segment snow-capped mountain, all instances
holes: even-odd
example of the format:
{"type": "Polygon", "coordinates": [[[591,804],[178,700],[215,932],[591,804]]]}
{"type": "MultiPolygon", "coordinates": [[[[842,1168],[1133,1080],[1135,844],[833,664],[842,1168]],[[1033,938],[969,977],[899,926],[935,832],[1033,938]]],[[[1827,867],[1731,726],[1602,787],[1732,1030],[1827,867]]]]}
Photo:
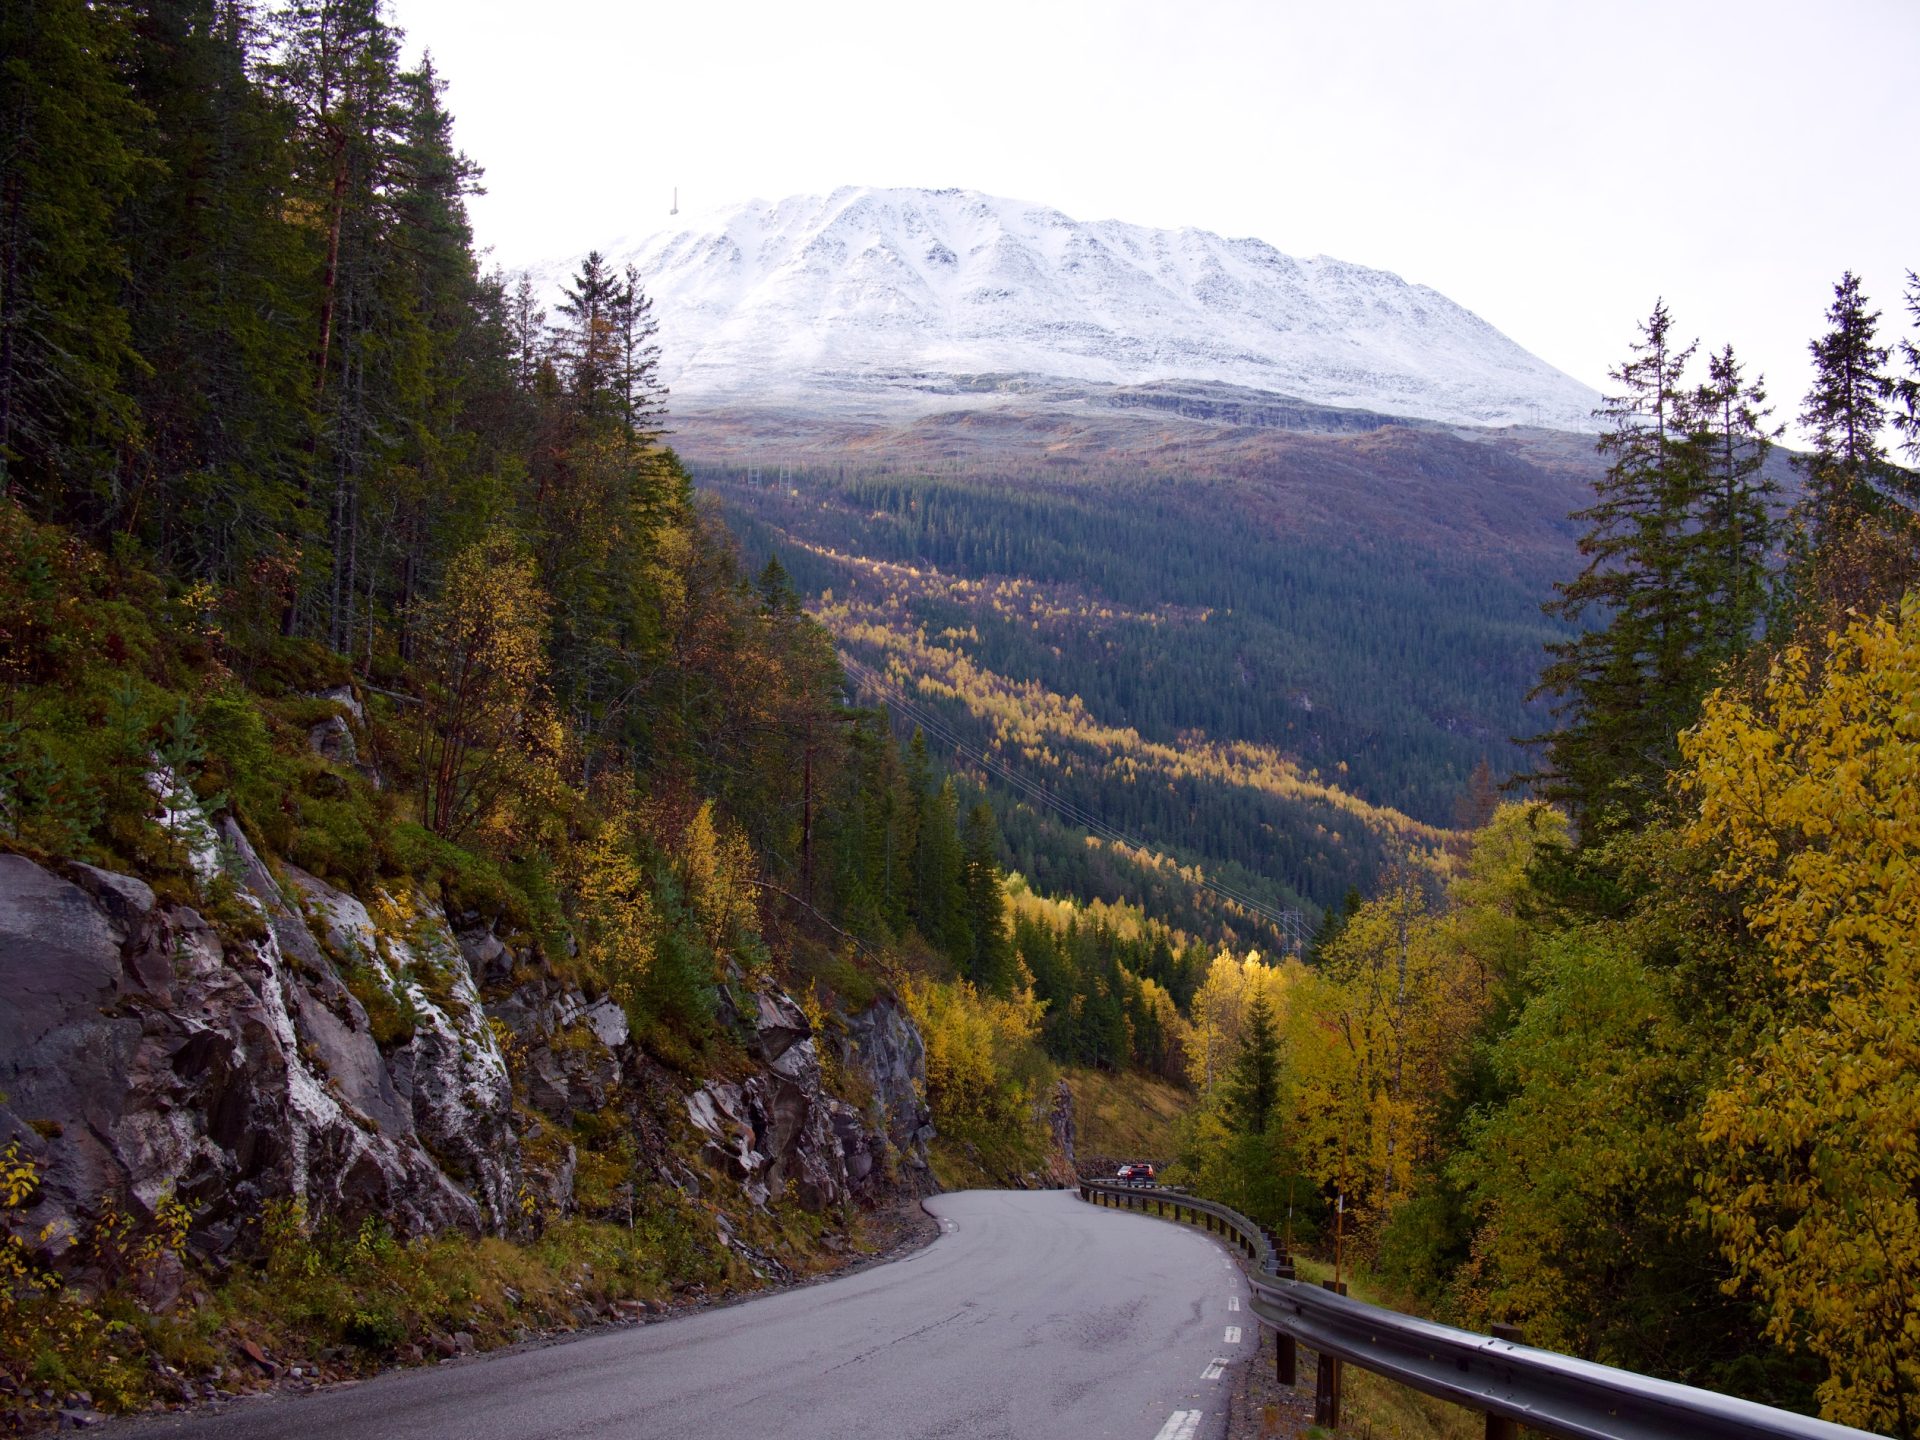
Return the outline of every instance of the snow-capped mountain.
{"type": "Polygon", "coordinates": [[[1325,257],[1297,260],[1256,239],[1074,219],[1052,208],[968,191],[848,187],[832,194],[753,202],[686,218],[612,258],[637,265],[659,321],[663,374],[679,406],[703,400],[831,401],[884,408],[926,403],[947,376],[1016,375],[1122,384],[1181,379],[1217,381],[1338,405],[1456,423],[1588,429],[1596,393],[1528,352],[1446,296],[1388,273],[1325,257]]]}

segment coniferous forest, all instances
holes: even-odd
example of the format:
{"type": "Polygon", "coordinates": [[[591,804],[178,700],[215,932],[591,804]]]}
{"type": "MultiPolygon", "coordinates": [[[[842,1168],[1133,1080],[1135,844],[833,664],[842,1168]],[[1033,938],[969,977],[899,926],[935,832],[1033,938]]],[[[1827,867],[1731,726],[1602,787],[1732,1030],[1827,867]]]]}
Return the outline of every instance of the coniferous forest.
{"type": "MultiPolygon", "coordinates": [[[[1395,534],[1275,539],[1196,476],[1124,467],[934,474],[848,463],[788,487],[677,456],[646,278],[590,249],[554,293],[483,265],[467,217],[484,172],[457,145],[449,80],[405,51],[379,0],[13,0],[0,21],[0,880],[79,898],[128,963],[110,1012],[147,1040],[185,1028],[153,956],[251,956],[232,991],[297,973],[377,1065],[414,1066],[436,1034],[500,1073],[494,1154],[430,1134],[415,1147],[458,1198],[411,1210],[370,1189],[301,1192],[196,1159],[151,1185],[99,1162],[70,1116],[13,1109],[41,1034],[0,1016],[0,1414],[30,1426],[81,1394],[105,1410],[198,1402],[217,1373],[264,1384],[286,1354],[326,1354],[325,1379],[605,1318],[820,1273],[871,1244],[869,1215],[928,1186],[1060,1182],[1065,1070],[1176,1085],[1188,1104],[1164,1172],[1330,1253],[1332,1224],[1374,1297],[1463,1325],[1520,1324],[1533,1344],[1920,1438],[1920,721],[1920,347],[1920,277],[1892,325],[1847,273],[1812,344],[1817,382],[1795,409],[1725,346],[1703,353],[1661,303],[1613,371],[1572,573],[1475,553],[1437,570],[1395,534]],[[874,1136],[860,1178],[746,1174],[692,1129],[765,1078],[773,1033],[809,1053],[809,1124],[874,1136]],[[861,1066],[891,1045],[895,1093],[861,1066]],[[1285,906],[1311,917],[1310,944],[1275,919],[1285,906]]],[[[1443,437],[1447,467],[1522,490],[1532,471],[1443,437]]],[[[312,1088],[370,1134],[343,1070],[312,1088]]],[[[288,1026],[288,1064],[324,1068],[317,1033],[288,1026]]],[[[0,978],[40,1006],[39,972],[0,954],[0,978]]],[[[218,1069],[182,1038],[181,1087],[218,1069]]]]}

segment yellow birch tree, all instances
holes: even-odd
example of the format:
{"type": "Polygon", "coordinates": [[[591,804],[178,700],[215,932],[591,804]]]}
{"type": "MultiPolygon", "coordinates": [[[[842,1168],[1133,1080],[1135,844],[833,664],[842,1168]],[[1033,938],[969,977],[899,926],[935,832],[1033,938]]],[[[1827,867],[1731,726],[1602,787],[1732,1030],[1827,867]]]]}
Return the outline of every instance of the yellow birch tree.
{"type": "Polygon", "coordinates": [[[1908,595],[1896,616],[1858,620],[1829,640],[1818,670],[1804,648],[1789,648],[1773,665],[1760,703],[1724,691],[1712,697],[1682,746],[1698,811],[1687,840],[1717,857],[1715,884],[1742,897],[1747,923],[1777,971],[1785,1000],[1760,1045],[1707,1100],[1701,1131],[1710,1156],[1703,1186],[1711,1221],[1737,1276],[1765,1305],[1774,1339],[1818,1354],[1830,1369],[1818,1392],[1826,1418],[1908,1438],[1920,1432],[1920,597],[1908,595]]]}

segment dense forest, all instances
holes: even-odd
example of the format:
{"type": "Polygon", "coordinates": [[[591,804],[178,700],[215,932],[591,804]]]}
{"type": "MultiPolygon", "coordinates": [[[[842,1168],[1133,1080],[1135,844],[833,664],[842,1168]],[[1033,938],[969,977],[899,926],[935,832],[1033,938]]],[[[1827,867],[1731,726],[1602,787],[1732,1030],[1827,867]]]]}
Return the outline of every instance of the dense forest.
{"type": "Polygon", "coordinates": [[[1439,554],[1400,534],[1330,534],[1257,513],[1255,499],[1229,481],[1117,469],[1058,484],[1036,475],[821,474],[805,470],[785,490],[703,465],[696,478],[729,500],[750,546],[768,525],[799,588],[857,604],[886,596],[880,566],[913,566],[951,581],[1025,581],[1024,592],[993,603],[970,587],[927,587],[911,597],[910,620],[934,635],[957,626],[969,657],[983,668],[1078,696],[1100,719],[1166,742],[1195,731],[1218,741],[1274,743],[1368,801],[1445,825],[1466,778],[1482,757],[1507,774],[1520,764],[1510,738],[1539,728],[1524,702],[1532,654],[1557,631],[1533,601],[1551,576],[1533,563],[1518,572],[1480,557],[1439,554]]]}
{"type": "Polygon", "coordinates": [[[1519,762],[1507,736],[1539,728],[1524,704],[1527,656],[1558,631],[1526,600],[1527,582],[1493,569],[1438,566],[1418,548],[1388,539],[1339,543],[1265,538],[1257,528],[1221,527],[1206,486],[1102,477],[1052,489],[980,479],[805,477],[787,490],[752,485],[705,467],[699,481],[724,499],[750,550],[775,553],[855,666],[864,699],[888,704],[900,726],[926,725],[1004,815],[1008,862],[1048,892],[1143,901],[1172,923],[1230,944],[1294,947],[1300,935],[1262,920],[1262,910],[1322,911],[1405,849],[1438,846],[1475,769],[1498,756],[1510,772],[1519,762]],[[1254,902],[1250,908],[1135,861],[1128,854],[1162,857],[1254,902]],[[1119,848],[1089,850],[1088,829],[1119,848]],[[1511,697],[1489,718],[1488,695],[1511,697]]]}
{"type": "MultiPolygon", "coordinates": [[[[1295,1214],[1304,1236],[1341,1201],[1347,1248],[1390,1299],[1472,1326],[1513,1322],[1536,1344],[1797,1408],[1894,1436],[1919,1435],[1920,981],[1914,860],[1915,693],[1920,684],[1920,479],[1888,447],[1920,447],[1920,347],[1880,339],[1880,320],[1850,273],[1837,285],[1800,422],[1813,445],[1797,459],[1799,497],[1782,511],[1762,463],[1778,432],[1761,391],[1726,348],[1701,361],[1658,306],[1615,376],[1599,447],[1609,463],[1581,520],[1586,564],[1548,603],[1580,628],[1549,651],[1540,681],[1557,721],[1539,740],[1538,795],[1492,811],[1445,873],[1401,866],[1330,920],[1310,967],[1215,960],[1192,1021],[1235,1034],[1228,1064],[1204,1092],[1178,1172],[1277,1225],[1295,1214]]],[[[1907,303],[1920,322],[1920,277],[1907,303]]]]}

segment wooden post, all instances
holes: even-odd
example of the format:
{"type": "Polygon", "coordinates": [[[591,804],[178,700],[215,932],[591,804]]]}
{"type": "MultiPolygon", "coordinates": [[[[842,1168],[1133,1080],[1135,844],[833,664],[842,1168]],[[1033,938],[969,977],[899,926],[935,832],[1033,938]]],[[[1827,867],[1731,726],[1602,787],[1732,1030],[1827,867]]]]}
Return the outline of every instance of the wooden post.
{"type": "MultiPolygon", "coordinates": [[[[1342,1361],[1323,1352],[1319,1355],[1316,1389],[1316,1424],[1331,1430],[1338,1430],[1340,1423],[1342,1372],[1342,1361]]],[[[1344,1295],[1348,1287],[1342,1281],[1327,1280],[1322,1282],[1323,1288],[1344,1295]]]]}
{"type": "MultiPolygon", "coordinates": [[[[1489,1413],[1485,1416],[1485,1440],[1518,1440],[1519,1432],[1518,1422],[1509,1418],[1489,1413]]],[[[1496,1322],[1492,1327],[1493,1338],[1518,1344],[1524,1343],[1523,1332],[1518,1326],[1496,1322]]]]}

